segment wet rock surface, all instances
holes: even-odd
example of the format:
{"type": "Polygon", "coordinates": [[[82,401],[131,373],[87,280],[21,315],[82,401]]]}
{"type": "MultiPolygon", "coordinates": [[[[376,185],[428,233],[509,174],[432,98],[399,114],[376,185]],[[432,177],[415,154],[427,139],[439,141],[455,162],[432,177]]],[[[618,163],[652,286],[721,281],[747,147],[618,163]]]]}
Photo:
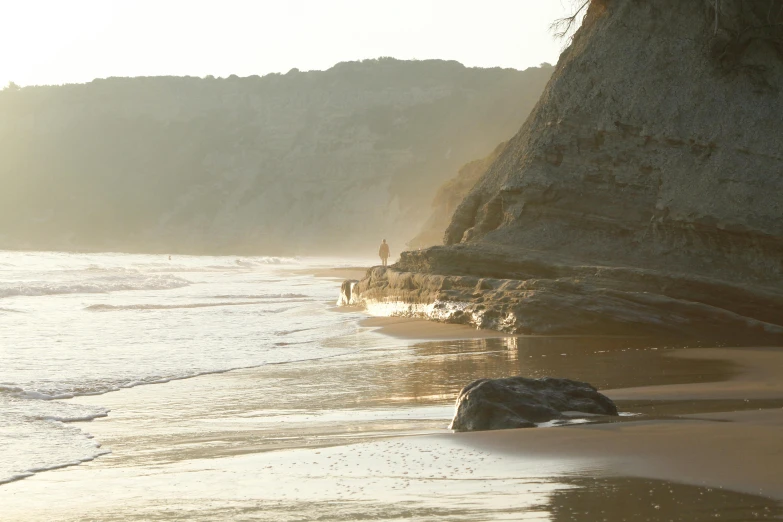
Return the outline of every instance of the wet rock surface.
{"type": "Polygon", "coordinates": [[[340,294],[337,303],[338,306],[346,306],[356,304],[356,298],[358,297],[356,293],[356,285],[358,284],[358,280],[348,279],[343,281],[341,285],[340,294]]]}
{"type": "Polygon", "coordinates": [[[454,431],[478,431],[535,427],[537,423],[563,418],[563,412],[581,412],[586,414],[616,416],[618,412],[613,402],[588,383],[558,378],[533,379],[522,377],[511,377],[499,379],[479,379],[469,384],[462,389],[457,399],[455,415],[450,426],[454,431]]]}
{"type": "Polygon", "coordinates": [[[774,286],[723,280],[699,275],[630,267],[574,266],[541,256],[520,254],[496,247],[478,249],[472,246],[459,245],[403,253],[401,261],[391,268],[375,267],[353,288],[356,301],[370,308],[380,305],[379,313],[385,315],[415,316],[433,320],[526,335],[612,335],[677,336],[715,342],[780,342],[783,338],[783,292],[774,286]]]}

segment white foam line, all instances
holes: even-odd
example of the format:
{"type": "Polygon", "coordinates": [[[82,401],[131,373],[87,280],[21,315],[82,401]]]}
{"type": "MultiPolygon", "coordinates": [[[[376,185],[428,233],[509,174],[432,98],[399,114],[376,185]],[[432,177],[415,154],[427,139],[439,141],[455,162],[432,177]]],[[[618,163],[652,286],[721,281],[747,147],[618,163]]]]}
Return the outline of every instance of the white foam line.
{"type": "Polygon", "coordinates": [[[27,391],[21,390],[21,392],[17,395],[29,399],[45,400],[66,399],[74,398],[74,394],[66,393],[52,395],[43,393],[36,391],[27,391]]]}
{"type": "Polygon", "coordinates": [[[91,281],[80,283],[70,283],[66,282],[56,283],[48,283],[39,281],[29,282],[21,282],[0,288],[0,298],[17,297],[37,297],[55,295],[82,294],[99,294],[123,291],[156,290],[170,290],[189,286],[194,283],[178,277],[168,276],[169,277],[148,278],[141,281],[91,281]]]}
{"type": "Polygon", "coordinates": [[[32,476],[35,473],[29,472],[25,472],[27,473],[21,473],[17,474],[5,479],[0,478],[0,485],[1,485],[16,481],[32,476]]]}
{"type": "Polygon", "coordinates": [[[237,371],[277,365],[282,365],[316,361],[340,357],[365,351],[360,349],[341,353],[317,357],[250,365],[218,370],[203,371],[188,375],[169,377],[146,381],[134,381],[102,390],[51,395],[35,391],[26,391],[22,388],[17,386],[0,385],[0,391],[10,392],[19,397],[40,400],[49,400],[68,399],[80,396],[94,396],[147,385],[164,384],[173,381],[189,379],[207,375],[214,375],[237,371]]]}
{"type": "MultiPolygon", "coordinates": [[[[4,479],[0,477],[0,486],[12,482],[24,479],[34,475],[34,474],[78,465],[82,463],[92,461],[101,456],[112,453],[111,450],[101,450],[91,456],[85,457],[75,460],[48,466],[44,466],[28,469],[4,479]]],[[[38,418],[42,420],[62,423],[91,421],[97,418],[107,417],[109,409],[99,413],[78,417],[66,417],[46,416],[38,418]]],[[[88,439],[94,439],[94,435],[79,430],[88,439]]],[[[101,443],[94,441],[95,448],[101,448],[101,443]]]]}
{"type": "MultiPolygon", "coordinates": [[[[184,380],[206,375],[221,374],[234,371],[266,367],[264,366],[282,365],[330,359],[358,353],[365,349],[356,350],[323,356],[286,361],[272,362],[256,365],[252,365],[221,370],[207,371],[185,376],[159,379],[154,381],[134,381],[125,385],[102,391],[71,394],[49,395],[38,392],[27,392],[22,388],[14,385],[0,384],[0,391],[10,391],[31,398],[40,398],[40,400],[52,400],[60,398],[71,398],[75,396],[100,395],[111,392],[138,386],[167,383],[174,380],[184,380]]],[[[105,450],[93,456],[62,464],[46,467],[31,469],[4,479],[0,478],[0,486],[30,477],[36,473],[69,467],[94,460],[100,456],[110,454],[111,450],[105,450]]],[[[45,417],[41,419],[56,422],[81,422],[90,421],[96,418],[107,417],[109,410],[82,418],[71,418],[45,417]]],[[[94,438],[91,434],[84,433],[86,437],[90,439],[94,438]]],[[[100,443],[96,443],[96,447],[100,447],[100,443]]]]}
{"type": "Polygon", "coordinates": [[[112,453],[110,450],[103,450],[95,455],[56,465],[33,468],[4,479],[0,477],[0,486],[6,484],[30,477],[37,473],[59,469],[79,465],[82,463],[92,461],[101,456],[112,453]]]}
{"type": "Polygon", "coordinates": [[[312,296],[303,294],[289,293],[281,293],[277,294],[259,294],[255,295],[251,294],[234,294],[210,296],[208,297],[219,299],[286,299],[307,298],[311,298],[312,296]]]}
{"type": "MultiPolygon", "coordinates": [[[[38,417],[39,420],[53,421],[65,423],[76,422],[89,422],[95,419],[107,417],[110,410],[107,410],[103,412],[87,415],[82,416],[70,417],[48,416],[38,417]]],[[[92,436],[87,437],[92,439],[92,436]]]]}
{"type": "Polygon", "coordinates": [[[231,302],[197,303],[175,304],[171,305],[153,304],[117,305],[101,304],[96,304],[88,306],[83,310],[98,312],[121,311],[142,311],[159,310],[182,309],[190,309],[214,307],[250,305],[259,304],[268,304],[268,301],[233,301],[231,302]]]}

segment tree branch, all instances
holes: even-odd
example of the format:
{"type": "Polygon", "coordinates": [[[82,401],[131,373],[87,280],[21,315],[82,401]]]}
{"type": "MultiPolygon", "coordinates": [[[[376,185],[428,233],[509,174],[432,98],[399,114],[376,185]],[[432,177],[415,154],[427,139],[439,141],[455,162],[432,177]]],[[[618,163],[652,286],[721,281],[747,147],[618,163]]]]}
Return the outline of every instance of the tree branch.
{"type": "Polygon", "coordinates": [[[567,17],[556,20],[551,24],[550,28],[553,32],[556,39],[561,39],[569,34],[576,23],[579,16],[590,4],[591,0],[582,0],[581,4],[572,16],[567,17]]]}

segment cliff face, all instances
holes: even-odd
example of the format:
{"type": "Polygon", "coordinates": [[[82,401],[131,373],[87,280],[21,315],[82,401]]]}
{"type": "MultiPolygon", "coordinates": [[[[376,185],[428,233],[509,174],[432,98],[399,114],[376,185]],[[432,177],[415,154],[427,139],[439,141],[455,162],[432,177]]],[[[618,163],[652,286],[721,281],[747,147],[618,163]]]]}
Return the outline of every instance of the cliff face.
{"type": "Polygon", "coordinates": [[[501,142],[490,155],[484,158],[472,161],[460,168],[456,177],[449,180],[438,189],[432,202],[432,213],[416,236],[408,242],[408,246],[413,249],[443,244],[445,232],[455,211],[486,171],[499,156],[506,144],[501,142]]]}
{"type": "Polygon", "coordinates": [[[522,71],[466,68],[456,62],[377,60],[339,64],[330,70],[244,78],[114,78],[78,85],[6,89],[0,95],[0,248],[89,249],[208,253],[356,253],[359,247],[373,254],[382,236],[398,246],[411,237],[428,212],[429,203],[436,190],[460,165],[483,154],[515,130],[529,113],[553,71],[551,66],[522,71]]]}
{"type": "Polygon", "coordinates": [[[715,2],[667,0],[594,0],[570,48],[563,53],[551,80],[531,116],[456,211],[446,233],[446,246],[403,255],[394,278],[377,269],[360,287],[370,301],[401,301],[434,317],[523,333],[580,333],[691,332],[729,335],[748,331],[775,338],[783,334],[783,102],[783,37],[767,27],[783,22],[777,8],[769,11],[770,3],[721,0],[716,22],[715,2]],[[412,272],[402,286],[391,283],[412,272]]]}

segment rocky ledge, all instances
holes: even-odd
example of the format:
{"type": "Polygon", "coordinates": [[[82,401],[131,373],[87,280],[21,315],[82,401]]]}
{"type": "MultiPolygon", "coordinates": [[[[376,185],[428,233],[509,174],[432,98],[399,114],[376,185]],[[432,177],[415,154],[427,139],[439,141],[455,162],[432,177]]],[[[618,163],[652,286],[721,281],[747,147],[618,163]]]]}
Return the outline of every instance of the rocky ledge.
{"type": "Polygon", "coordinates": [[[499,379],[480,379],[469,384],[462,389],[457,399],[455,415],[452,421],[450,428],[456,431],[477,431],[536,427],[536,423],[545,422],[564,418],[563,412],[576,412],[594,415],[618,416],[617,408],[611,400],[598,392],[596,388],[587,383],[565,379],[554,378],[532,379],[521,377],[510,377],[499,379]]]}
{"type": "Polygon", "coordinates": [[[562,262],[541,254],[524,256],[500,247],[478,249],[474,246],[458,245],[403,253],[399,262],[391,268],[375,267],[354,288],[355,299],[375,315],[413,316],[449,323],[464,324],[516,334],[661,335],[686,336],[718,341],[747,340],[777,342],[783,340],[783,294],[775,288],[681,273],[642,268],[578,265],[562,262]]]}

